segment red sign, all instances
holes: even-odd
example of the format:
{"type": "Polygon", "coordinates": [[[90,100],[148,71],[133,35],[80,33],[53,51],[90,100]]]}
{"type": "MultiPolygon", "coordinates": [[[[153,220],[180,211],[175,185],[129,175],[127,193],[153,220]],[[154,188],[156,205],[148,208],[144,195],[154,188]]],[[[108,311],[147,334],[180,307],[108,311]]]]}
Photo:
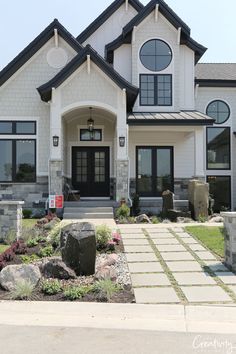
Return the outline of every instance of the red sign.
{"type": "Polygon", "coordinates": [[[61,209],[63,208],[64,200],[64,196],[62,195],[56,195],[55,198],[55,204],[56,208],[61,209]]]}

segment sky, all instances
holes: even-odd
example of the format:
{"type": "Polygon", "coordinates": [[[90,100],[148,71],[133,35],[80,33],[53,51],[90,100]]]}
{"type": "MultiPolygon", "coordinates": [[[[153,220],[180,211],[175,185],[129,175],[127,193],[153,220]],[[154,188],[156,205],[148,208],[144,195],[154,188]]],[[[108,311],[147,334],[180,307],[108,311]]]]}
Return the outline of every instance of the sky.
{"type": "MultiPolygon", "coordinates": [[[[38,1],[26,0],[0,0],[0,70],[6,65],[23,49],[56,17],[75,37],[100,14],[113,0],[42,0],[38,1]]],[[[200,62],[236,62],[236,21],[235,17],[236,9],[236,1],[234,0],[171,0],[166,0],[167,3],[191,29],[191,34],[194,39],[209,49],[203,57],[200,62]]],[[[148,3],[148,0],[142,0],[144,5],[148,3]]]]}

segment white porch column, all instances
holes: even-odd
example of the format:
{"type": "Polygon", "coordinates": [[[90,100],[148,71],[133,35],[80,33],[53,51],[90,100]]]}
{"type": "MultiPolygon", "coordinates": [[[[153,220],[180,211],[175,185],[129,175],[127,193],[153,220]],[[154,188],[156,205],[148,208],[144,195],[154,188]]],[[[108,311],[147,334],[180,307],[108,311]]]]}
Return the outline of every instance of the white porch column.
{"type": "Polygon", "coordinates": [[[62,173],[63,163],[62,134],[62,122],[60,110],[61,108],[61,100],[60,91],[53,88],[52,91],[52,98],[50,106],[50,149],[49,172],[49,193],[52,194],[58,194],[56,195],[62,194],[63,188],[63,182],[62,173]],[[59,138],[59,142],[58,146],[53,146],[53,137],[55,136],[59,138]]]}
{"type": "Polygon", "coordinates": [[[195,147],[194,146],[195,150],[195,175],[194,177],[201,179],[203,179],[205,176],[205,148],[204,150],[205,141],[204,136],[205,138],[205,132],[204,127],[199,127],[195,129],[194,133],[195,147]]]}
{"type": "Polygon", "coordinates": [[[116,149],[117,153],[116,158],[116,200],[118,201],[124,197],[127,201],[129,197],[129,170],[128,147],[128,137],[126,105],[126,90],[124,90],[119,93],[118,100],[118,109],[116,131],[116,149]],[[124,138],[125,142],[124,146],[120,146],[120,138],[124,138]]]}

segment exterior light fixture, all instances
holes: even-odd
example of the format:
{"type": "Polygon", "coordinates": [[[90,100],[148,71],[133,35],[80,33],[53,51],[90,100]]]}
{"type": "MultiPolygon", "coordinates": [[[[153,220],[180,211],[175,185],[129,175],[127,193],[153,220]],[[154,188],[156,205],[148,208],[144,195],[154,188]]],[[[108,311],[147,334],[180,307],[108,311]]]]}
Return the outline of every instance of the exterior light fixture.
{"type": "Polygon", "coordinates": [[[125,137],[124,136],[120,136],[119,139],[119,145],[120,147],[124,147],[125,145],[125,137]]]}
{"type": "Polygon", "coordinates": [[[58,147],[59,145],[59,136],[53,136],[53,145],[54,147],[58,147]]]}
{"type": "Polygon", "coordinates": [[[92,107],[89,107],[90,111],[90,117],[87,122],[88,128],[89,131],[92,132],[93,132],[94,128],[94,120],[92,118],[92,107]]]}

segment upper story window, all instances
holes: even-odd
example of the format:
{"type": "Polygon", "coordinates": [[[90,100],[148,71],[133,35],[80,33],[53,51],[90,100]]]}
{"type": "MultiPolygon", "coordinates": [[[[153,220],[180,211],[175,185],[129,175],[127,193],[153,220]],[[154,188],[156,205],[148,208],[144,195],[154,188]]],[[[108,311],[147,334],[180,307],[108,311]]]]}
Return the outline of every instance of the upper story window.
{"type": "Polygon", "coordinates": [[[140,59],[145,68],[146,68],[151,71],[161,71],[167,68],[171,62],[172,60],[172,53],[171,49],[168,44],[161,40],[157,39],[153,39],[146,42],[142,47],[140,51],[140,59]]]}
{"type": "Polygon", "coordinates": [[[206,114],[214,119],[216,124],[222,124],[226,122],[229,118],[230,114],[230,110],[228,105],[224,102],[220,100],[213,100],[208,106],[206,110],[206,114]]]}
{"type": "Polygon", "coordinates": [[[13,134],[20,135],[35,135],[36,133],[36,122],[34,121],[0,121],[0,134],[3,135],[13,134]]]}
{"type": "Polygon", "coordinates": [[[168,74],[164,75],[151,74],[145,75],[147,74],[140,74],[140,106],[172,106],[172,76],[168,74]]]}

